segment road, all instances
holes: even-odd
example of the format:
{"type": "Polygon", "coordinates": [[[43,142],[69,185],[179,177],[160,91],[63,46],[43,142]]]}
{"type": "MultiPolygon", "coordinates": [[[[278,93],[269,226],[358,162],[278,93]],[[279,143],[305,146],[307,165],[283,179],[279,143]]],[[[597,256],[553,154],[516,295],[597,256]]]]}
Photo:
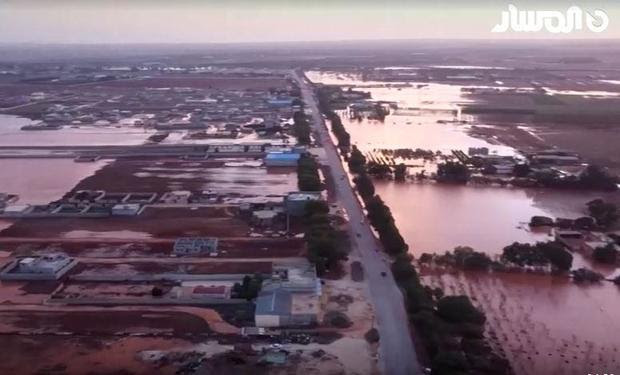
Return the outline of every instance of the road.
{"type": "Polygon", "coordinates": [[[349,215],[351,236],[355,245],[355,250],[361,258],[377,320],[377,328],[380,334],[380,343],[379,352],[381,369],[384,374],[393,375],[401,375],[423,374],[421,370],[411,337],[402,294],[398,287],[382,254],[376,251],[381,248],[369,225],[360,202],[355,194],[348,178],[342,178],[346,173],[336,147],[332,141],[318,107],[311,85],[307,83],[300,72],[295,71],[293,76],[297,81],[300,87],[304,103],[312,112],[312,124],[318,133],[326,154],[334,183],[336,196],[349,215]],[[381,272],[386,272],[387,276],[381,276],[381,272]]]}

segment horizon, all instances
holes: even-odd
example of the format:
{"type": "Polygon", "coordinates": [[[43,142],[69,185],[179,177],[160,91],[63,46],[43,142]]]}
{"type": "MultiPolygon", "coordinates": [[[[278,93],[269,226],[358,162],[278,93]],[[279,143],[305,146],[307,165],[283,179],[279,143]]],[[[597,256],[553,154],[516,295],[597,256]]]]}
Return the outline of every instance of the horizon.
{"type": "Polygon", "coordinates": [[[65,0],[50,2],[39,0],[0,0],[0,43],[67,44],[132,44],[257,43],[389,40],[487,40],[537,40],[598,39],[614,40],[620,38],[620,28],[616,21],[620,16],[620,4],[607,0],[570,4],[557,0],[538,2],[530,0],[498,2],[479,0],[472,2],[438,1],[431,4],[418,0],[389,0],[380,2],[344,0],[325,2],[271,0],[256,2],[237,0],[226,2],[211,0],[203,1],[181,0],[173,4],[161,1],[133,1],[129,3],[110,0],[75,1],[65,0]],[[547,32],[523,33],[508,32],[502,34],[492,33],[490,29],[501,20],[501,13],[512,3],[524,10],[554,10],[565,12],[569,5],[577,5],[588,11],[601,8],[608,14],[610,21],[608,29],[600,33],[583,30],[567,34],[552,34],[547,32]]]}

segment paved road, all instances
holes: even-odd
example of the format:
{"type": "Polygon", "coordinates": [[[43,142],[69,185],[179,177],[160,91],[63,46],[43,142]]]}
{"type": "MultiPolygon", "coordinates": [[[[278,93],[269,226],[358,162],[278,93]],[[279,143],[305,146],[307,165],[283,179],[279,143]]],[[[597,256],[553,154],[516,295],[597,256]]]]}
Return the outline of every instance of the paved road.
{"type": "Polygon", "coordinates": [[[335,185],[336,194],[343,207],[347,210],[350,220],[350,228],[353,239],[363,264],[378,324],[377,328],[380,334],[380,364],[382,372],[389,375],[405,375],[422,374],[409,331],[408,321],[403,302],[403,297],[393,278],[388,265],[381,254],[377,252],[381,245],[376,240],[366,219],[361,205],[353,191],[348,178],[341,178],[346,174],[338,153],[331,139],[318,108],[311,85],[307,83],[299,72],[295,72],[294,76],[301,88],[303,99],[307,106],[312,111],[313,125],[317,131],[326,153],[326,158],[329,164],[335,185]],[[388,276],[381,276],[382,271],[386,272],[388,276]]]}

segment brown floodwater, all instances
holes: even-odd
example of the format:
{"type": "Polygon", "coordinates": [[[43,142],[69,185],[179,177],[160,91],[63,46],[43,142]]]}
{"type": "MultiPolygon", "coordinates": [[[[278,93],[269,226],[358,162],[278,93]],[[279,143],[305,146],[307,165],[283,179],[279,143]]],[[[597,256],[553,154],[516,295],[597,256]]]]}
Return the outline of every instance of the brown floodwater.
{"type": "MultiPolygon", "coordinates": [[[[431,271],[422,270],[423,278],[426,284],[442,288],[446,294],[466,294],[487,314],[487,334],[492,345],[509,359],[516,373],[524,375],[610,373],[620,370],[620,324],[616,318],[619,308],[620,289],[609,282],[587,286],[576,285],[567,278],[528,274],[489,274],[431,271]]],[[[532,215],[573,218],[584,214],[584,203],[604,194],[537,189],[446,185],[430,183],[375,181],[376,191],[390,207],[398,227],[414,255],[425,252],[440,253],[460,245],[467,245],[496,257],[503,247],[515,241],[532,242],[550,239],[548,232],[532,232],[527,224],[532,215]]],[[[458,86],[432,84],[420,88],[416,85],[408,87],[379,87],[381,83],[364,83],[355,75],[313,72],[307,76],[315,82],[355,86],[364,91],[370,91],[374,100],[397,101],[400,107],[411,107],[417,109],[388,115],[384,122],[364,120],[349,120],[344,112],[343,123],[360,149],[366,152],[381,148],[418,148],[445,151],[484,146],[501,154],[511,154],[516,152],[508,147],[474,138],[467,134],[468,125],[480,125],[474,117],[460,118],[468,123],[464,126],[455,122],[457,115],[452,109],[464,101],[458,86]]],[[[617,268],[594,265],[579,254],[574,254],[573,267],[587,266],[609,277],[618,274],[617,268]]]]}
{"type": "Polygon", "coordinates": [[[83,179],[93,174],[109,162],[102,160],[91,163],[77,163],[70,159],[0,159],[0,192],[19,195],[19,199],[15,204],[46,204],[61,197],[75,186],[83,179]]]}
{"type": "Polygon", "coordinates": [[[463,294],[469,295],[475,303],[482,308],[487,316],[487,338],[492,345],[509,359],[516,373],[526,375],[552,374],[563,375],[578,375],[592,373],[612,373],[620,368],[620,339],[616,334],[620,329],[620,323],[617,319],[617,302],[620,292],[616,286],[608,282],[598,285],[576,286],[567,278],[527,274],[508,274],[446,273],[428,272],[422,279],[429,285],[442,288],[446,294],[456,295],[463,294]]]}

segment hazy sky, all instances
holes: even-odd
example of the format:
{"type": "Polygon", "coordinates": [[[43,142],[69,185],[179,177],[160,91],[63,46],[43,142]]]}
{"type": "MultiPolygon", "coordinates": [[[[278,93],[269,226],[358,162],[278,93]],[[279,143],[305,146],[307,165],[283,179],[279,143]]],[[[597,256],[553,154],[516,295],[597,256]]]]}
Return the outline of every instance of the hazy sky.
{"type": "Polygon", "coordinates": [[[19,43],[27,42],[44,43],[161,43],[254,42],[312,40],[471,38],[567,38],[543,32],[523,34],[516,33],[494,34],[489,31],[500,19],[500,12],[512,3],[524,10],[544,9],[565,11],[571,5],[579,5],[585,10],[604,9],[610,18],[609,28],[600,35],[587,31],[567,35],[572,38],[620,38],[620,1],[611,0],[575,2],[558,0],[520,1],[486,0],[469,1],[461,0],[388,0],[378,1],[328,0],[228,0],[150,0],[0,0],[0,42],[19,43]]]}

